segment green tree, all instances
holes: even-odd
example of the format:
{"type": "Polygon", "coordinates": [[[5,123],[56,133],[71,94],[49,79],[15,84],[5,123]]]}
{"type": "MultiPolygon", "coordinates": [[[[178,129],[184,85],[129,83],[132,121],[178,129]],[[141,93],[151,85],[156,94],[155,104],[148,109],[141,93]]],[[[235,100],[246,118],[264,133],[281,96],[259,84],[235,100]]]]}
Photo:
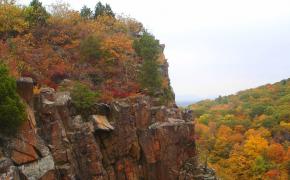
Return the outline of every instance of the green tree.
{"type": "Polygon", "coordinates": [[[16,91],[16,80],[9,76],[8,71],[8,70],[5,65],[1,64],[0,65],[0,123],[1,133],[8,135],[16,133],[16,132],[20,125],[24,122],[25,118],[25,109],[16,91]]]}
{"type": "Polygon", "coordinates": [[[77,83],[74,87],[71,93],[72,101],[78,112],[85,118],[90,114],[88,113],[90,109],[97,100],[97,99],[99,96],[100,95],[96,92],[94,92],[87,87],[86,85],[79,83],[77,83]]]}
{"type": "Polygon", "coordinates": [[[161,50],[158,39],[157,41],[154,36],[147,32],[144,32],[142,36],[139,40],[135,40],[133,44],[133,46],[137,54],[145,60],[152,60],[157,61],[155,60],[159,57],[161,50]]]}
{"type": "Polygon", "coordinates": [[[140,81],[143,89],[148,89],[149,93],[152,94],[157,91],[160,90],[162,84],[161,83],[161,78],[159,68],[159,66],[157,62],[153,60],[144,60],[144,62],[143,62],[139,76],[140,81]]]}
{"type": "Polygon", "coordinates": [[[95,60],[101,57],[103,53],[102,54],[101,46],[101,42],[100,38],[90,35],[92,36],[89,36],[83,40],[82,41],[80,45],[80,50],[81,56],[83,60],[90,61],[95,60]]]}
{"type": "Polygon", "coordinates": [[[270,166],[262,156],[258,156],[255,160],[254,164],[252,166],[252,171],[256,177],[257,176],[258,178],[262,178],[262,175],[268,170],[270,166]]]}
{"type": "Polygon", "coordinates": [[[97,18],[99,16],[106,15],[110,16],[115,17],[115,15],[112,10],[110,6],[111,5],[106,4],[104,5],[100,2],[98,2],[95,7],[94,19],[95,18],[97,18]]]}
{"type": "Polygon", "coordinates": [[[144,33],[140,39],[134,41],[133,46],[136,52],[139,56],[143,58],[143,63],[141,67],[139,77],[140,83],[143,89],[147,89],[148,90],[150,94],[154,94],[156,91],[161,90],[162,82],[160,68],[158,61],[157,63],[157,58],[159,57],[161,50],[158,39],[157,41],[154,36],[147,32],[144,32],[144,33]]]}
{"type": "Polygon", "coordinates": [[[86,6],[83,6],[81,10],[80,15],[83,19],[87,20],[92,18],[92,13],[91,9],[86,6]]]}
{"type": "Polygon", "coordinates": [[[42,6],[42,3],[37,0],[32,0],[30,4],[26,9],[25,7],[25,13],[26,21],[29,22],[30,27],[32,27],[38,25],[42,26],[47,24],[47,19],[49,18],[49,14],[46,10],[45,7],[42,6]]]}
{"type": "Polygon", "coordinates": [[[252,108],[251,113],[250,111],[250,115],[253,119],[255,117],[263,114],[267,108],[267,106],[262,104],[256,104],[258,105],[254,105],[252,108]]]}

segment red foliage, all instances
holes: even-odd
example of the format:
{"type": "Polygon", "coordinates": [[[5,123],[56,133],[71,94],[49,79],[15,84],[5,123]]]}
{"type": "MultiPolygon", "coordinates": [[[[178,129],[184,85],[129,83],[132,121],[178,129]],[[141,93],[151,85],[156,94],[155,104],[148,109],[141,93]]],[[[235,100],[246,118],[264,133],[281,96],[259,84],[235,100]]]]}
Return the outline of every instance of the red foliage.
{"type": "Polygon", "coordinates": [[[280,174],[279,170],[273,169],[271,170],[269,170],[265,175],[265,176],[267,179],[276,180],[280,179],[280,174]]]}

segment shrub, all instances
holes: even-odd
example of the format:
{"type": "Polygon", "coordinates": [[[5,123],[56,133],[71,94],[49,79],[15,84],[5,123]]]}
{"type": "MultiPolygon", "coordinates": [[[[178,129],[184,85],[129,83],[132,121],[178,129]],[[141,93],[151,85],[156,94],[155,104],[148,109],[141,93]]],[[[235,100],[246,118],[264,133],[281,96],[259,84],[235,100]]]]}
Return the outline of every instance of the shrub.
{"type": "Polygon", "coordinates": [[[24,121],[25,119],[25,109],[16,91],[16,80],[9,76],[8,71],[8,70],[5,65],[1,64],[0,65],[0,123],[1,133],[3,134],[10,135],[16,133],[17,130],[24,121]]]}
{"type": "Polygon", "coordinates": [[[164,88],[163,91],[162,96],[161,94],[160,100],[161,104],[166,105],[167,105],[171,102],[175,100],[175,96],[173,91],[171,87],[167,88],[164,88]]]}
{"type": "Polygon", "coordinates": [[[87,87],[86,85],[79,83],[77,83],[72,90],[71,94],[72,100],[73,103],[77,110],[83,117],[88,118],[86,117],[90,114],[88,113],[90,109],[94,104],[99,96],[100,95],[96,92],[94,92],[87,87]]]}
{"type": "Polygon", "coordinates": [[[101,44],[101,40],[98,37],[94,36],[89,36],[83,40],[80,45],[80,50],[81,56],[83,60],[90,61],[98,59],[102,56],[101,44]]]}

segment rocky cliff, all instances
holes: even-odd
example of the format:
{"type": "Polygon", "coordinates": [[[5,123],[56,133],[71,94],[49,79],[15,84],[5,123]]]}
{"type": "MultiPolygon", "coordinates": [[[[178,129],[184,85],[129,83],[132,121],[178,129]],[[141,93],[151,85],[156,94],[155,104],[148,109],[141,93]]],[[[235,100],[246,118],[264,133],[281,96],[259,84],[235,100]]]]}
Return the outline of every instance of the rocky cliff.
{"type": "Polygon", "coordinates": [[[153,98],[141,95],[115,101],[109,104],[95,104],[89,113],[89,117],[86,121],[77,113],[72,104],[69,93],[63,92],[57,92],[49,88],[42,88],[39,94],[33,96],[33,84],[31,79],[23,78],[18,81],[18,92],[26,102],[27,120],[14,138],[0,137],[0,179],[80,179],[84,180],[99,179],[125,179],[129,180],[146,179],[159,180],[182,179],[192,179],[193,176],[189,177],[183,169],[189,160],[196,168],[196,155],[194,135],[194,126],[190,112],[183,112],[177,108],[161,106],[153,98]]]}

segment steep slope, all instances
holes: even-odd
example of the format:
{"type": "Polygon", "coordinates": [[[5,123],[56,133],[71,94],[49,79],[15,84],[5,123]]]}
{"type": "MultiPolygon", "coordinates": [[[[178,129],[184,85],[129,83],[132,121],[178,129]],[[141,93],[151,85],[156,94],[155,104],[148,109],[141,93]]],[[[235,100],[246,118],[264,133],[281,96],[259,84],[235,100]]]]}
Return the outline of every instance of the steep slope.
{"type": "MultiPolygon", "coordinates": [[[[125,98],[140,93],[146,93],[149,88],[148,83],[144,85],[141,72],[145,69],[146,81],[156,86],[159,92],[154,93],[157,96],[165,96],[163,100],[173,100],[173,95],[167,73],[167,62],[163,54],[163,50],[165,46],[160,44],[158,40],[151,34],[146,31],[142,24],[131,18],[115,16],[112,12],[103,12],[105,7],[101,4],[97,4],[98,10],[87,17],[83,13],[72,10],[65,4],[57,4],[53,6],[50,15],[38,0],[33,0],[28,7],[20,7],[14,4],[6,3],[0,4],[0,61],[8,65],[12,75],[16,77],[31,77],[38,86],[47,86],[57,89],[63,89],[62,84],[65,79],[71,80],[71,83],[82,83],[99,93],[99,100],[103,102],[109,102],[116,98],[125,98]],[[155,62],[150,64],[150,68],[156,70],[154,75],[154,72],[142,67],[149,61],[155,62]],[[146,51],[146,57],[141,53],[146,51]],[[139,41],[138,51],[136,49],[139,41]]],[[[109,8],[108,4],[105,8],[109,8]]]]}
{"type": "MultiPolygon", "coordinates": [[[[17,84],[18,93],[22,98],[26,108],[26,120],[17,133],[9,136],[0,131],[0,179],[39,179],[43,180],[64,179],[79,179],[83,180],[100,179],[120,179],[135,180],[139,179],[160,180],[191,179],[197,177],[203,180],[203,175],[197,167],[195,141],[194,123],[190,112],[180,110],[176,106],[168,75],[168,64],[163,54],[164,46],[143,28],[142,24],[130,18],[116,17],[108,5],[97,4],[95,14],[85,7],[80,13],[68,9],[62,4],[56,5],[52,13],[48,13],[38,0],[33,0],[28,7],[20,7],[8,1],[0,4],[0,65],[9,67],[10,74],[18,79],[17,84]]],[[[10,118],[14,116],[11,111],[10,118]]]]}
{"type": "Polygon", "coordinates": [[[18,82],[20,94],[26,99],[28,119],[16,136],[11,139],[1,135],[0,178],[5,179],[9,178],[16,179],[119,179],[177,179],[180,175],[182,166],[188,160],[196,157],[194,134],[194,125],[188,113],[179,111],[179,109],[156,105],[153,99],[147,96],[138,96],[112,102],[111,104],[95,104],[87,114],[91,115],[89,120],[85,120],[77,114],[71,102],[69,93],[62,92],[56,93],[52,88],[42,88],[39,95],[33,95],[33,84],[29,78],[23,78],[18,82]]]}
{"type": "Polygon", "coordinates": [[[198,138],[198,145],[204,161],[208,160],[211,166],[215,168],[220,177],[227,179],[288,179],[289,172],[290,152],[289,142],[290,142],[290,87],[290,78],[279,82],[239,92],[235,95],[220,97],[214,100],[205,100],[190,106],[193,111],[196,122],[196,130],[198,138]]]}

